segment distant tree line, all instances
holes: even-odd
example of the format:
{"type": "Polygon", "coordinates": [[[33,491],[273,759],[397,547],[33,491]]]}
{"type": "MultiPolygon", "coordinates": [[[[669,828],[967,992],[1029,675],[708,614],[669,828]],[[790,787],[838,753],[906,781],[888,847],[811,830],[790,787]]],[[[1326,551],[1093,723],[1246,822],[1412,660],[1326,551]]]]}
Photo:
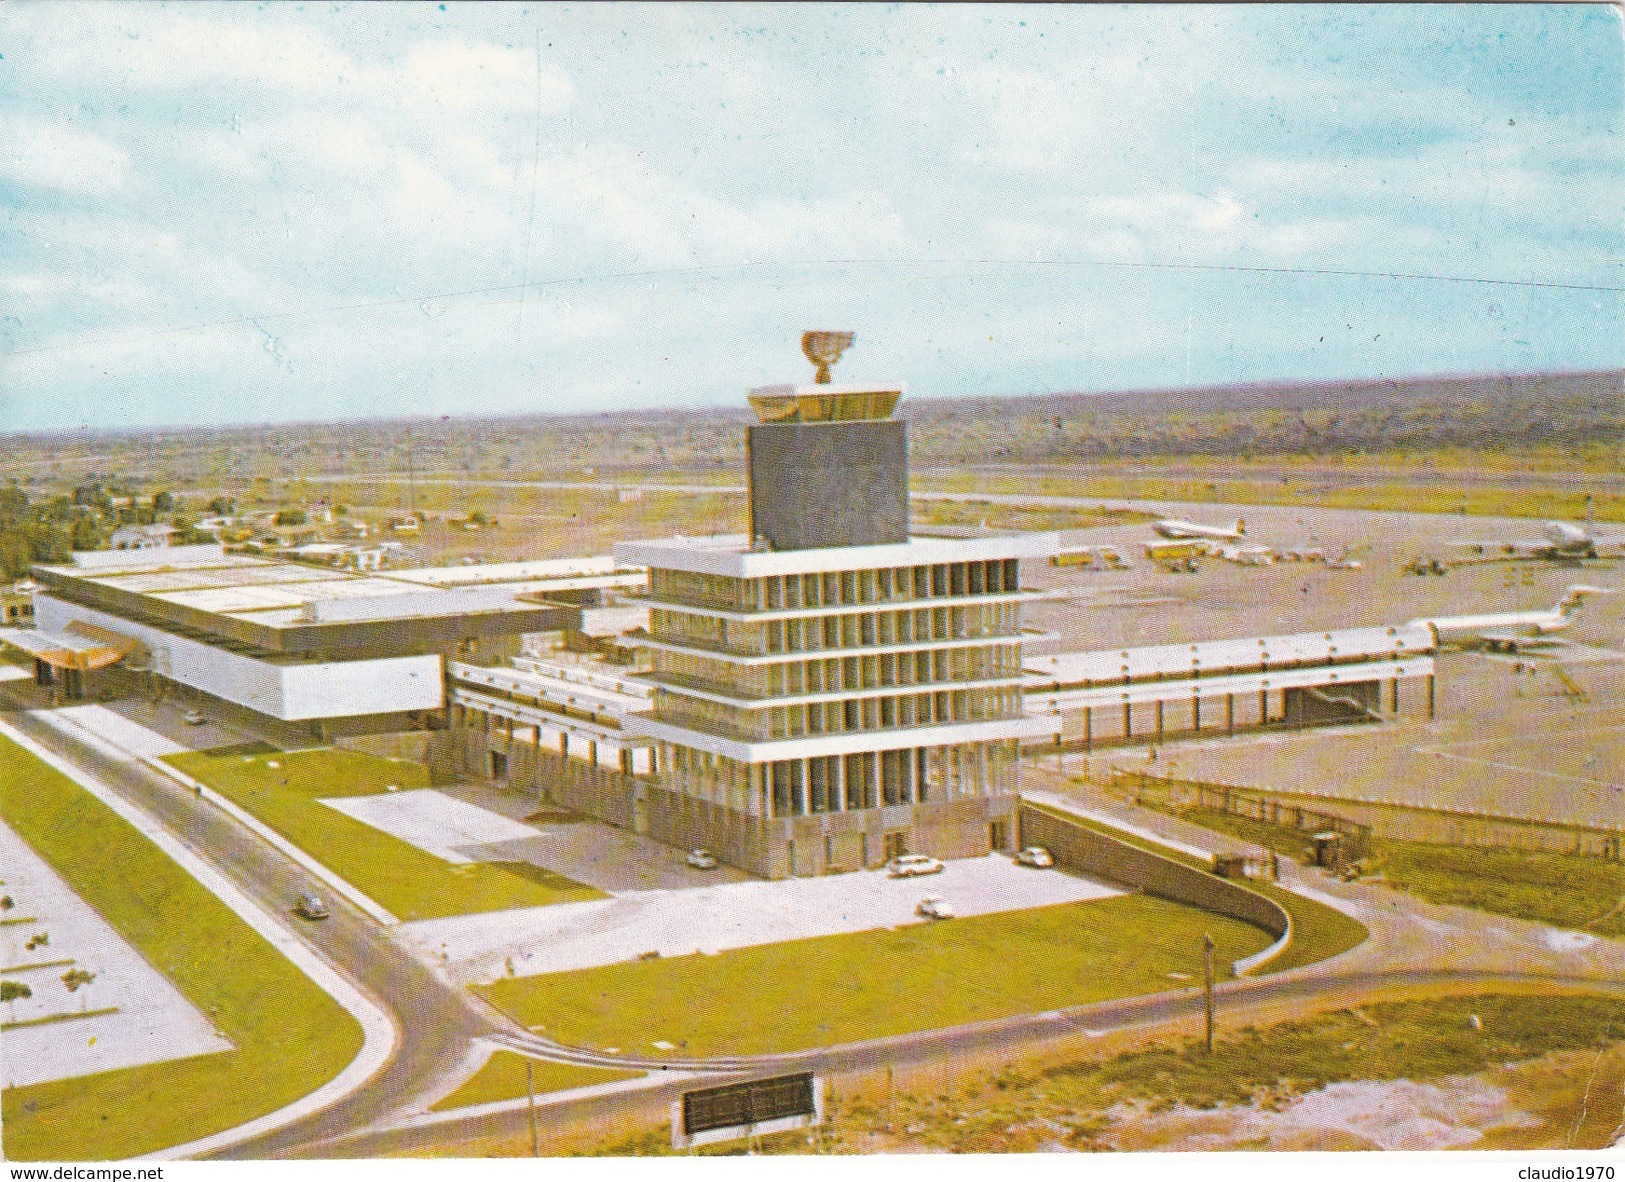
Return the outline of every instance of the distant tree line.
{"type": "MultiPolygon", "coordinates": [[[[1317,457],[1367,453],[1424,455],[1444,450],[1509,453],[1567,449],[1577,454],[1625,453],[1625,370],[1582,373],[1329,382],[1003,398],[909,397],[898,412],[910,423],[911,459],[922,466],[975,462],[1056,463],[1161,457],[1317,457]]],[[[96,435],[79,445],[96,449],[99,475],[76,476],[92,484],[163,483],[241,490],[250,504],[279,504],[273,481],[296,482],[299,474],[407,474],[464,477],[636,478],[669,473],[739,475],[741,428],[755,418],[741,399],[721,407],[572,415],[357,421],[96,435]]],[[[55,455],[61,440],[21,435],[4,437],[18,455],[55,455]]]]}

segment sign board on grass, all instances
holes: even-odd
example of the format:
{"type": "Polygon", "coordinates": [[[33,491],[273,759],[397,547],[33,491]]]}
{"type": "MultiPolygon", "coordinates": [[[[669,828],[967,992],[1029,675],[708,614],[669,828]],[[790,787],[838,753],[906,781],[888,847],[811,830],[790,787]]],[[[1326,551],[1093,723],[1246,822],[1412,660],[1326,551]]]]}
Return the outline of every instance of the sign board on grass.
{"type": "Polygon", "coordinates": [[[672,1147],[682,1149],[714,1142],[759,1136],[821,1124],[823,1119],[822,1079],[810,1073],[796,1073],[685,1092],[672,1106],[672,1147]]]}

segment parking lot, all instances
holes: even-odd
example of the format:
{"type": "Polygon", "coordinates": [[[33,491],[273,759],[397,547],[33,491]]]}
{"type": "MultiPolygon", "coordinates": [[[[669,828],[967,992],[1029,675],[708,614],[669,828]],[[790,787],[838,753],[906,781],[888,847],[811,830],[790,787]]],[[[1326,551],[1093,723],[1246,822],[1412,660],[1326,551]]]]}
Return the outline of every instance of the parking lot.
{"type": "Polygon", "coordinates": [[[1121,891],[1063,871],[1022,869],[1001,854],[949,862],[942,874],[894,880],[881,870],[773,882],[745,881],[681,890],[633,891],[605,900],[402,924],[397,931],[427,962],[443,965],[459,983],[485,983],[506,975],[524,976],[611,964],[651,953],[673,956],[920,923],[914,908],[929,894],[948,899],[961,917],[1107,898],[1121,891]]]}
{"type": "Polygon", "coordinates": [[[68,887],[10,828],[0,823],[0,864],[5,870],[0,892],[13,901],[0,926],[0,974],[31,989],[32,996],[5,1005],[4,1055],[0,1057],[0,1087],[19,1086],[229,1049],[233,1045],[159,973],[68,887]],[[74,969],[94,977],[70,992],[62,977],[74,969]]]}

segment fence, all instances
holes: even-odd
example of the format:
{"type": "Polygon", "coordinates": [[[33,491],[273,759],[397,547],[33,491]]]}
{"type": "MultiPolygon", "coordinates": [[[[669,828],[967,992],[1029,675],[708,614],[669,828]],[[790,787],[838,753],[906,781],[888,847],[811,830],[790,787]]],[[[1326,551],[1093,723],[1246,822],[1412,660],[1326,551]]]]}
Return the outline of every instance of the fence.
{"type": "Polygon", "coordinates": [[[1181,779],[1113,768],[1110,784],[1114,789],[1127,790],[1154,807],[1205,807],[1281,827],[1335,831],[1343,835],[1348,857],[1363,857],[1373,837],[1482,848],[1515,849],[1594,856],[1617,861],[1625,857],[1625,829],[1566,821],[1556,818],[1527,817],[1299,790],[1272,790],[1181,779]],[[1338,808],[1338,813],[1322,811],[1327,804],[1338,808]]]}

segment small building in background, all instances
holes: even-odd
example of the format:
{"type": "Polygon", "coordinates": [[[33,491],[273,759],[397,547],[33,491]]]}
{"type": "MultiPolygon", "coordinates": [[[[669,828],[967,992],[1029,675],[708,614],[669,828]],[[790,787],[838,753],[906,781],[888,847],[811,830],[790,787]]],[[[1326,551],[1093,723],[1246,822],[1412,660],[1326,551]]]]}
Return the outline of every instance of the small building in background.
{"type": "Polygon", "coordinates": [[[143,525],[123,525],[112,532],[108,548],[115,550],[145,550],[171,547],[173,537],[178,531],[173,525],[162,523],[143,525]]]}

